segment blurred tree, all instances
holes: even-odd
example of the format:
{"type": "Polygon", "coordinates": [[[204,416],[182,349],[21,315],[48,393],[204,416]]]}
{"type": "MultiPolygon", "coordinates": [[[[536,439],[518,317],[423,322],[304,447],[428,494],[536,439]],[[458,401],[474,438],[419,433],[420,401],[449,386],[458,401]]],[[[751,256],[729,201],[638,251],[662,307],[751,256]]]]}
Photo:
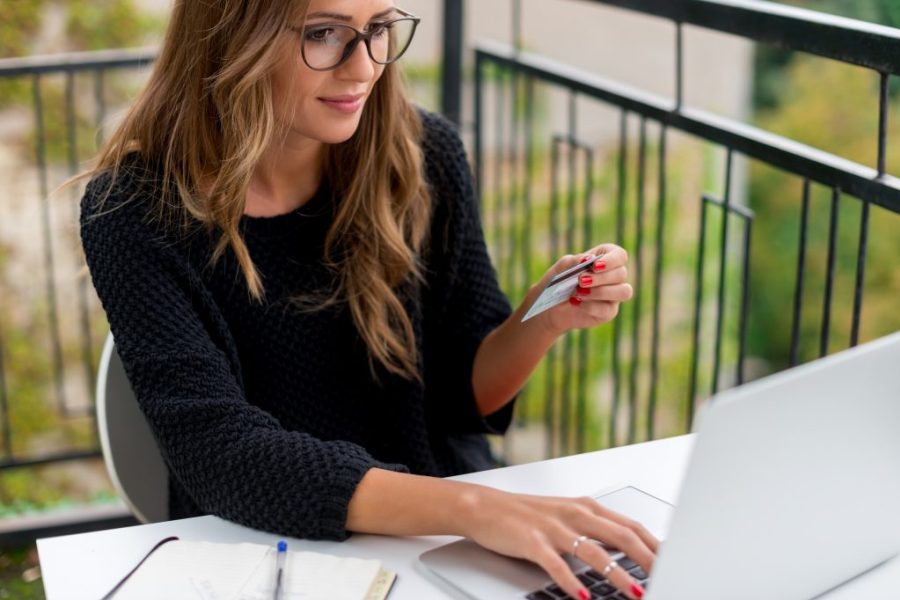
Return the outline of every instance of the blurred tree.
{"type": "MultiPolygon", "coordinates": [[[[68,51],[79,51],[144,45],[150,35],[158,35],[164,27],[160,19],[147,16],[139,10],[134,0],[108,0],[104,2],[94,2],[87,0],[0,0],[0,58],[22,56],[43,51],[35,46],[35,41],[44,23],[45,17],[52,8],[64,10],[66,38],[63,45],[68,51]]],[[[11,104],[20,104],[30,102],[30,87],[23,78],[11,80],[0,79],[0,109],[11,104]]]]}
{"type": "MultiPolygon", "coordinates": [[[[63,419],[52,402],[53,366],[42,342],[51,338],[43,304],[31,297],[8,292],[12,275],[4,268],[26,250],[0,242],[0,300],[0,331],[4,332],[3,346],[6,383],[8,389],[11,445],[17,458],[65,448],[81,449],[93,443],[93,424],[85,418],[63,419]]],[[[47,39],[48,26],[63,18],[64,39],[52,38],[52,50],[78,51],[142,45],[161,30],[162,21],[144,16],[134,0],[0,0],[0,58],[49,52],[41,40],[47,39]]],[[[0,469],[0,519],[11,515],[57,506],[72,499],[86,502],[86,487],[66,474],[49,477],[40,468],[0,469]]],[[[50,74],[40,78],[46,158],[52,172],[61,177],[69,157],[65,79],[50,74]]],[[[77,75],[74,80],[75,136],[77,160],[95,153],[97,127],[92,72],[85,76],[77,75]]],[[[9,121],[21,120],[15,111],[32,110],[32,77],[19,76],[0,80],[0,110],[9,121]]],[[[0,142],[25,161],[35,160],[37,137],[30,118],[6,134],[0,142]]],[[[104,101],[111,107],[119,106],[132,96],[136,83],[132,74],[112,72],[104,80],[104,101]]],[[[76,364],[81,341],[65,338],[62,349],[67,365],[76,364]]],[[[67,242],[72,230],[61,228],[53,233],[67,242]]],[[[30,202],[37,198],[10,197],[10,202],[30,202]]],[[[62,310],[62,320],[77,317],[62,310]]],[[[102,314],[95,316],[94,323],[103,324],[102,314]]],[[[6,442],[0,431],[0,447],[6,442]]],[[[5,597],[0,584],[0,599],[5,597]]]]}
{"type": "Polygon", "coordinates": [[[67,0],[67,21],[66,30],[73,50],[95,50],[109,48],[141,46],[148,32],[157,30],[159,24],[153,19],[142,15],[135,5],[135,0],[111,0],[101,3],[90,0],[67,0]]]}
{"type": "MultiPolygon", "coordinates": [[[[873,108],[865,109],[877,92],[878,78],[869,72],[808,56],[798,56],[785,70],[778,106],[760,111],[757,122],[761,127],[864,164],[874,165],[878,112],[873,108]]],[[[792,302],[796,272],[802,186],[800,178],[754,163],[750,185],[751,208],[765,216],[755,225],[752,280],[753,310],[756,322],[751,329],[750,354],[772,358],[774,369],[788,366],[792,317],[792,302]]],[[[900,293],[900,268],[895,260],[900,254],[900,236],[896,236],[900,216],[873,207],[871,217],[860,342],[900,329],[900,314],[896,310],[896,299],[900,293]]],[[[803,361],[816,357],[821,326],[831,191],[815,185],[811,201],[804,311],[801,332],[803,361]]],[[[831,326],[831,350],[846,347],[849,343],[859,230],[861,201],[844,196],[841,202],[831,326]]],[[[900,152],[888,153],[887,171],[900,173],[900,152]]],[[[891,123],[887,139],[900,140],[900,123],[891,123]]],[[[895,100],[892,112],[900,108],[895,100]]]]}
{"type": "Polygon", "coordinates": [[[34,34],[40,26],[42,10],[45,0],[18,0],[0,2],[0,58],[24,55],[34,34]]]}
{"type": "MultiPolygon", "coordinates": [[[[14,1],[4,0],[0,2],[0,58],[15,57],[27,54],[35,34],[40,28],[45,0],[18,0],[14,1]]],[[[0,107],[11,102],[21,102],[27,93],[27,89],[19,82],[11,82],[0,79],[0,107]]]]}
{"type": "MultiPolygon", "coordinates": [[[[755,71],[753,104],[757,110],[771,110],[780,103],[778,90],[786,86],[785,71],[795,57],[794,53],[783,49],[766,46],[758,46],[755,58],[755,71]]],[[[896,0],[855,0],[851,2],[844,0],[782,0],[783,3],[855,19],[877,23],[894,27],[900,27],[900,2],[896,0]]],[[[892,95],[896,96],[900,91],[900,80],[894,78],[891,89],[892,95]]]]}

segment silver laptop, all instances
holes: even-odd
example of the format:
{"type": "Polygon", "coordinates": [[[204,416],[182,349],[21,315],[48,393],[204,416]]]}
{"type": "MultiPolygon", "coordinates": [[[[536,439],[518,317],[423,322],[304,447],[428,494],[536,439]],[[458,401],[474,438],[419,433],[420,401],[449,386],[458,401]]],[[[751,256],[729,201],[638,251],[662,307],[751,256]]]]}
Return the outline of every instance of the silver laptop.
{"type": "MultiPolygon", "coordinates": [[[[900,331],[893,335],[719,394],[700,415],[698,435],[677,504],[669,522],[671,507],[632,487],[598,497],[598,501],[644,522],[664,540],[649,583],[647,600],[776,598],[809,600],[900,554],[900,331]]],[[[451,592],[463,598],[522,599],[553,582],[534,565],[492,553],[468,541],[459,541],[421,554],[420,561],[451,592]]]]}

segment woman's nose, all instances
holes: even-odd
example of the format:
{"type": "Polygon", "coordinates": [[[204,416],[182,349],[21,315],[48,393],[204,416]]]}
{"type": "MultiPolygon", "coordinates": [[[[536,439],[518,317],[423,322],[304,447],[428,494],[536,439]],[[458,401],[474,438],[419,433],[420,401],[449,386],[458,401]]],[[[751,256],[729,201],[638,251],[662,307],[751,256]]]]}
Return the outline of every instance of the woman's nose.
{"type": "Polygon", "coordinates": [[[368,50],[364,42],[360,41],[348,59],[336,70],[336,74],[339,78],[350,79],[357,81],[364,82],[371,80],[375,73],[376,66],[369,55],[368,50]]]}

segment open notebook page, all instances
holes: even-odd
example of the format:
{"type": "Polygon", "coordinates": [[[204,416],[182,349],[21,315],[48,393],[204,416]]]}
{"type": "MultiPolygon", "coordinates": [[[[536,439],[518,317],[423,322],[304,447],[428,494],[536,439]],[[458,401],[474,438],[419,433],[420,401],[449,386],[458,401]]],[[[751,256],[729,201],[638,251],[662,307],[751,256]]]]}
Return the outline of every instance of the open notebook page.
{"type": "MultiPolygon", "coordinates": [[[[380,570],[380,561],[341,557],[310,552],[289,552],[286,561],[284,576],[284,600],[365,600],[368,596],[369,590],[380,570]]],[[[246,583],[238,596],[238,600],[271,600],[274,592],[275,572],[275,548],[268,556],[262,561],[246,583]]]]}
{"type": "Polygon", "coordinates": [[[247,543],[229,544],[176,540],[159,547],[137,570],[114,596],[116,600],[157,600],[164,598],[191,600],[230,600],[236,598],[237,591],[243,589],[253,573],[265,561],[270,550],[268,546],[247,543]]]}
{"type": "MultiPolygon", "coordinates": [[[[115,600],[157,600],[164,598],[191,600],[268,600],[273,597],[275,580],[276,551],[274,547],[251,543],[231,544],[177,540],[163,545],[148,558],[115,595],[115,600]]],[[[380,561],[341,557],[311,552],[297,552],[289,550],[285,561],[283,600],[365,600],[380,571],[380,561]]]]}

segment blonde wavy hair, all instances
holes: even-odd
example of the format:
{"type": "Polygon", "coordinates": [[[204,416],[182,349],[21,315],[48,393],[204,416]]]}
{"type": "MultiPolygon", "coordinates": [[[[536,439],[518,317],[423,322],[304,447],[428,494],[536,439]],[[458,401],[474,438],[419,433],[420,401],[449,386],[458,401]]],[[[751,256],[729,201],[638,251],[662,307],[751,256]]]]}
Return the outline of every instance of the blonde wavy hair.
{"type": "MultiPolygon", "coordinates": [[[[176,0],[157,61],[146,86],[101,151],[93,168],[81,176],[85,178],[111,171],[113,183],[126,160],[137,152],[142,162],[159,170],[157,216],[180,214],[184,223],[200,221],[218,239],[210,261],[217,262],[229,248],[235,254],[252,299],[263,301],[264,288],[239,228],[251,176],[267,148],[278,139],[284,125],[275,118],[271,76],[284,51],[299,51],[299,38],[290,29],[307,14],[309,0],[176,0]]],[[[412,379],[420,378],[414,330],[400,293],[405,284],[421,279],[419,257],[430,223],[430,198],[422,172],[420,117],[408,100],[401,74],[395,64],[387,65],[364,107],[359,127],[350,140],[327,147],[323,177],[340,203],[327,235],[323,260],[337,274],[337,286],[319,305],[346,301],[357,329],[368,348],[370,359],[379,362],[390,372],[412,379]]]]}

